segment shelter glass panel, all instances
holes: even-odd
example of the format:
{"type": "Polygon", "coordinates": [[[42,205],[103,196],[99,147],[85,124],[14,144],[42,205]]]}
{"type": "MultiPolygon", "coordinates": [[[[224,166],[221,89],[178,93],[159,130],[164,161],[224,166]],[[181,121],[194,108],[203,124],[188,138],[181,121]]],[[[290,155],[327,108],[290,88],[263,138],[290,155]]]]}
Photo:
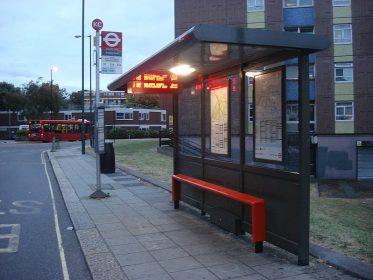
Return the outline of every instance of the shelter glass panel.
{"type": "Polygon", "coordinates": [[[180,117],[178,119],[178,152],[183,155],[197,157],[201,157],[201,90],[197,86],[193,86],[189,88],[186,88],[179,94],[178,99],[178,113],[180,117]]]}
{"type": "Polygon", "coordinates": [[[205,110],[205,152],[206,158],[216,160],[226,161],[239,163],[240,159],[240,115],[239,117],[240,100],[239,75],[230,75],[230,76],[208,79],[205,83],[204,106],[205,110]]]}
{"type": "MultiPolygon", "coordinates": [[[[271,65],[260,69],[251,69],[246,71],[245,78],[245,153],[245,164],[249,166],[263,167],[280,170],[293,171],[298,171],[299,167],[299,133],[298,128],[294,129],[289,129],[286,120],[295,117],[298,121],[298,110],[286,110],[287,105],[285,90],[286,72],[285,67],[276,67],[286,63],[278,63],[273,70],[271,65]]],[[[298,102],[293,101],[292,106],[298,107],[298,102]]]]}
{"type": "Polygon", "coordinates": [[[283,145],[282,100],[282,71],[280,70],[255,75],[254,80],[254,102],[255,106],[254,117],[254,150],[255,160],[262,161],[283,162],[283,145]]]}

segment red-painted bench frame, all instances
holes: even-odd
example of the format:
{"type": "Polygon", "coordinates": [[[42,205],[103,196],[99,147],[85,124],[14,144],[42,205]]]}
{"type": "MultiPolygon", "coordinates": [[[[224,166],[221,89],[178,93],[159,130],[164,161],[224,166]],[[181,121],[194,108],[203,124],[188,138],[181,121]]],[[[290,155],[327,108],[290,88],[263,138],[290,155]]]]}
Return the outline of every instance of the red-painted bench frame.
{"type": "Polygon", "coordinates": [[[174,203],[174,208],[177,209],[179,208],[179,202],[181,198],[181,183],[185,183],[196,187],[205,191],[208,191],[231,199],[247,205],[251,206],[252,210],[251,220],[252,224],[252,241],[255,245],[255,252],[259,253],[263,251],[263,242],[266,236],[265,221],[265,203],[264,199],[253,196],[230,189],[211,183],[198,179],[182,174],[177,174],[172,176],[172,199],[174,203]]]}

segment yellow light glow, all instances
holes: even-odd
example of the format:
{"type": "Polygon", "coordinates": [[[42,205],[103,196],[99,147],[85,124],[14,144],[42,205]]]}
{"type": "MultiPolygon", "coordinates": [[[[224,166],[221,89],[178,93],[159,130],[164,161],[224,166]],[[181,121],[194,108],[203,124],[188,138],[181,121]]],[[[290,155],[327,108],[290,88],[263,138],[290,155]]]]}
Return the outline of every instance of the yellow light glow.
{"type": "Polygon", "coordinates": [[[262,74],[262,72],[258,70],[252,70],[254,71],[249,71],[244,74],[248,77],[256,77],[254,76],[258,75],[262,74]]]}
{"type": "Polygon", "coordinates": [[[184,75],[188,75],[197,70],[189,65],[183,64],[174,67],[170,69],[170,72],[175,73],[173,74],[184,76],[184,75]]]}

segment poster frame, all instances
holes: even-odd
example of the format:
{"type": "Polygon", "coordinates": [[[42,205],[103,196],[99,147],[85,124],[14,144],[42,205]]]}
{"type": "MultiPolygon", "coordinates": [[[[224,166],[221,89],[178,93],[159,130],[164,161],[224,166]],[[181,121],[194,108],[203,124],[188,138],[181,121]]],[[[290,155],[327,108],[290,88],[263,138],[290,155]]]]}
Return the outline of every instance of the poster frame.
{"type": "Polygon", "coordinates": [[[287,150],[286,123],[286,94],[285,96],[286,90],[286,66],[279,66],[281,67],[272,68],[262,72],[253,78],[253,104],[254,104],[253,108],[254,112],[253,111],[254,116],[253,129],[253,157],[254,161],[259,162],[275,164],[284,164],[286,161],[287,150]],[[281,137],[282,141],[281,146],[281,151],[282,155],[281,160],[274,160],[257,157],[256,150],[257,144],[257,140],[256,138],[257,130],[256,126],[257,122],[257,94],[259,94],[257,91],[258,81],[256,77],[268,74],[274,73],[279,72],[281,75],[280,98],[281,106],[281,137]]]}
{"type": "MultiPolygon", "coordinates": [[[[230,77],[224,76],[220,77],[215,77],[215,79],[220,80],[225,80],[224,83],[226,83],[227,87],[227,152],[226,154],[216,153],[212,152],[211,145],[212,147],[212,126],[211,121],[212,123],[211,116],[211,105],[210,108],[210,114],[208,117],[208,119],[210,123],[210,149],[209,153],[212,155],[220,157],[229,158],[231,157],[231,93],[232,95],[231,88],[231,81],[230,77]]],[[[214,79],[209,79],[205,81],[207,85],[210,83],[214,83],[214,79]]],[[[212,91],[208,90],[209,92],[208,96],[209,98],[208,102],[211,104],[211,92],[212,91]]]]}

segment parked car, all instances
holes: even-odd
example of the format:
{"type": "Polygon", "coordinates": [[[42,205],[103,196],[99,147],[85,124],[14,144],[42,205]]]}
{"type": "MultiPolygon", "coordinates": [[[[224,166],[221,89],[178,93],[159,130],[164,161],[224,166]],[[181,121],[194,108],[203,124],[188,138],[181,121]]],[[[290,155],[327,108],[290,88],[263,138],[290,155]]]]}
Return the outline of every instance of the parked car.
{"type": "Polygon", "coordinates": [[[28,132],[29,128],[29,125],[19,125],[19,128],[17,129],[22,130],[27,130],[28,132]]]}

